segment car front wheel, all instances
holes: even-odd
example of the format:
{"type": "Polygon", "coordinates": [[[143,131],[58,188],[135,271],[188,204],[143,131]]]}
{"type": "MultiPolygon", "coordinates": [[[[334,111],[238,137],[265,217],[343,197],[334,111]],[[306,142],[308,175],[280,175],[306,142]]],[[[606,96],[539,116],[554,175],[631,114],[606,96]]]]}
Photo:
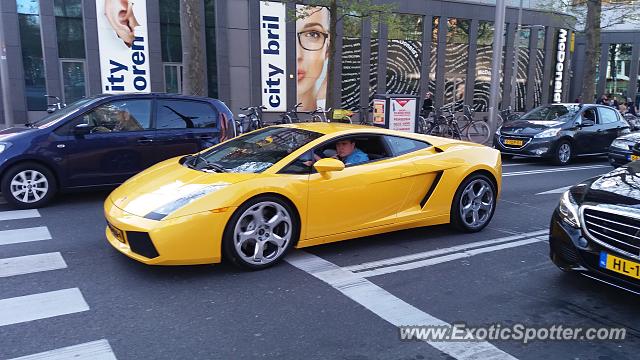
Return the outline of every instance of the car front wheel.
{"type": "Polygon", "coordinates": [[[55,178],[52,172],[45,167],[36,163],[19,164],[9,169],[4,175],[1,181],[1,187],[2,193],[7,202],[17,208],[24,209],[38,208],[47,204],[55,194],[57,187],[55,178]]]}
{"type": "Polygon", "coordinates": [[[239,207],[233,215],[226,227],[223,240],[223,246],[224,256],[235,265],[246,269],[259,270],[272,266],[282,259],[297,240],[300,228],[294,211],[288,203],[275,196],[262,196],[250,200],[239,207]]]}

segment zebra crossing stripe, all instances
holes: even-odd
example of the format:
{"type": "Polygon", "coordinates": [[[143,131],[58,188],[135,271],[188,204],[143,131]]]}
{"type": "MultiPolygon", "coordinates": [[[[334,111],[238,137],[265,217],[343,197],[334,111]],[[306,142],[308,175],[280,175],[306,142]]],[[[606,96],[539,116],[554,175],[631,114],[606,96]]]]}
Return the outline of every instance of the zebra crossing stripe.
{"type": "Polygon", "coordinates": [[[12,359],[10,360],[66,360],[70,359],[79,360],[117,360],[107,340],[102,339],[97,341],[71,346],[31,355],[21,357],[12,359]]]}
{"type": "Polygon", "coordinates": [[[0,259],[0,278],[46,271],[61,269],[66,268],[67,265],[59,252],[47,253],[16,257],[0,259]]]}
{"type": "Polygon", "coordinates": [[[8,325],[70,314],[89,310],[89,307],[78,288],[71,288],[62,290],[10,298],[0,300],[0,326],[8,325]]]}
{"type": "Polygon", "coordinates": [[[51,240],[51,235],[46,227],[31,227],[33,228],[28,228],[8,230],[0,231],[0,245],[5,245],[29,242],[36,241],[47,240],[51,240]]]}
{"type": "Polygon", "coordinates": [[[32,209],[30,210],[22,210],[4,211],[0,212],[0,221],[16,220],[20,219],[35,218],[40,217],[40,214],[37,209],[32,209]]]}

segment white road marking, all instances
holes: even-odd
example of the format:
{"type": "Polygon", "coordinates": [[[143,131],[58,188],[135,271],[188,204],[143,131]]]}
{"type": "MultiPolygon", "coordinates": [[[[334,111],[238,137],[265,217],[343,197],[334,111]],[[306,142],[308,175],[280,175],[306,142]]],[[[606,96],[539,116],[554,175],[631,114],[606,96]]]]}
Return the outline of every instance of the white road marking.
{"type": "Polygon", "coordinates": [[[59,252],[48,253],[9,258],[0,259],[0,278],[5,277],[60,269],[66,268],[67,265],[59,252]]]}
{"type": "Polygon", "coordinates": [[[67,347],[12,359],[10,360],[66,360],[70,359],[79,360],[117,360],[107,340],[103,340],[105,339],[67,347]]]}
{"type": "Polygon", "coordinates": [[[441,256],[413,262],[365,271],[354,273],[363,277],[371,277],[402,271],[411,270],[447,262],[470,257],[476,255],[511,248],[517,247],[530,244],[548,240],[548,237],[541,236],[532,238],[486,247],[462,251],[441,256]]]}
{"type": "Polygon", "coordinates": [[[406,263],[421,260],[432,257],[471,249],[491,245],[518,240],[548,234],[548,229],[531,232],[516,234],[510,236],[464,244],[451,247],[438,249],[402,256],[375,261],[344,267],[345,270],[355,272],[406,263]]]}
{"type": "MultiPolygon", "coordinates": [[[[451,326],[448,323],[420,310],[398,298],[385,290],[358,275],[343,269],[334,264],[314,255],[301,251],[296,251],[286,258],[287,262],[323,281],[386,321],[397,327],[409,325],[422,326],[451,326]]],[[[425,341],[430,345],[456,359],[463,360],[515,360],[516,358],[485,341],[470,342],[466,341],[454,342],[445,342],[425,341]]]]}
{"type": "Polygon", "coordinates": [[[89,307],[78,288],[71,288],[62,290],[23,296],[5,299],[0,300],[0,326],[15,324],[25,322],[85,311],[89,310],[89,307]]]}
{"type": "Polygon", "coordinates": [[[570,186],[567,186],[551,190],[543,192],[537,193],[536,195],[556,194],[563,193],[573,186],[570,186]]]}
{"type": "Polygon", "coordinates": [[[31,228],[28,228],[9,230],[0,231],[0,245],[4,245],[28,242],[34,241],[49,240],[51,239],[51,235],[46,227],[35,227],[31,228]]]}
{"type": "Polygon", "coordinates": [[[516,163],[504,164],[503,162],[502,167],[504,167],[519,166],[530,165],[532,164],[524,163],[516,163]]]}
{"type": "Polygon", "coordinates": [[[36,218],[41,216],[37,209],[32,209],[30,210],[22,210],[4,211],[0,212],[0,221],[15,220],[19,219],[36,218]]]}
{"type": "Polygon", "coordinates": [[[540,174],[544,173],[561,172],[574,171],[594,169],[605,168],[611,168],[611,165],[591,165],[589,166],[563,167],[551,168],[534,170],[530,170],[514,172],[503,173],[502,177],[518,176],[540,174]]]}

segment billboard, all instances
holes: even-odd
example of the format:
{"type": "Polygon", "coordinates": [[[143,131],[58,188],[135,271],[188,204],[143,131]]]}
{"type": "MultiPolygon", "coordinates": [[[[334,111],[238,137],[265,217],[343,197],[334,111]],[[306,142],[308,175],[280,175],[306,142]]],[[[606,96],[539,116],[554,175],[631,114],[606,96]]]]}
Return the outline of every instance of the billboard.
{"type": "Polygon", "coordinates": [[[146,0],[140,0],[124,2],[120,0],[96,0],[98,37],[100,57],[102,91],[106,93],[113,93],[150,92],[149,57],[148,45],[146,0]]]}
{"type": "Polygon", "coordinates": [[[287,94],[286,41],[286,3],[264,1],[260,1],[260,33],[262,105],[268,108],[264,111],[273,111],[284,112],[287,108],[287,103],[286,98],[287,94]]]}
{"type": "Polygon", "coordinates": [[[298,18],[296,22],[296,56],[297,102],[302,104],[300,110],[305,111],[315,110],[319,107],[326,109],[328,52],[330,37],[330,12],[326,7],[303,5],[297,5],[298,18]]]}

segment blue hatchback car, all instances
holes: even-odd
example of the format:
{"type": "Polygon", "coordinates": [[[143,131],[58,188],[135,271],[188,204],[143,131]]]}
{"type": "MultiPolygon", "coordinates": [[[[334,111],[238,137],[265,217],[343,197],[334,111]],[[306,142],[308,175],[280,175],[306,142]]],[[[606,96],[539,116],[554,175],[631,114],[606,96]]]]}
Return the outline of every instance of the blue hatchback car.
{"type": "Polygon", "coordinates": [[[112,95],[104,94],[80,100],[33,123],[0,131],[0,188],[6,201],[17,208],[35,208],[45,205],[60,190],[115,186],[123,182],[128,178],[153,164],[172,157],[197,152],[233,136],[233,115],[223,102],[210,98],[163,94],[140,94],[112,95]]]}

